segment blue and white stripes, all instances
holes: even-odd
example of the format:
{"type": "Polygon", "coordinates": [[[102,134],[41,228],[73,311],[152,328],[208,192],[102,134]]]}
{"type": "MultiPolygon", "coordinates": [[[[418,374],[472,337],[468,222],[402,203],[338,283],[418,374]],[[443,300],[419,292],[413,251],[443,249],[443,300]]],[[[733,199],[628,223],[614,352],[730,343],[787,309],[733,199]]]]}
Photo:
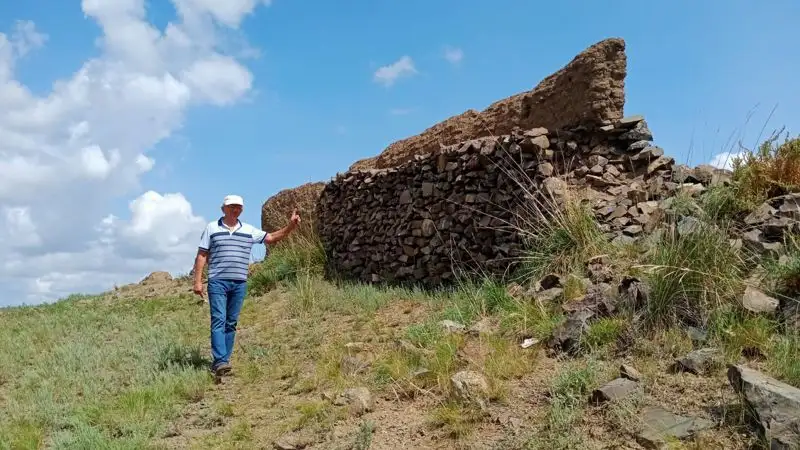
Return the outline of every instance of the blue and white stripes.
{"type": "Polygon", "coordinates": [[[208,224],[201,237],[199,248],[209,252],[209,279],[246,280],[248,275],[252,245],[259,243],[264,243],[267,233],[248,224],[239,222],[233,230],[228,229],[223,223],[221,219],[208,224]]]}

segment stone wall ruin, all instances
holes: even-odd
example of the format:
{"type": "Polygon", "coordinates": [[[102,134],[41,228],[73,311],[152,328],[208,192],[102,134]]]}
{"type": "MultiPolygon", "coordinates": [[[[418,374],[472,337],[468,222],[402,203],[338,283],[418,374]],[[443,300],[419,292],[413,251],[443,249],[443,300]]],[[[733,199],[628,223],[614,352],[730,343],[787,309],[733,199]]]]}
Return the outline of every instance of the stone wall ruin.
{"type": "Polygon", "coordinates": [[[657,211],[658,200],[683,187],[672,182],[673,159],[663,155],[663,150],[651,144],[652,136],[643,117],[632,117],[604,126],[590,128],[583,126],[567,130],[549,131],[543,128],[516,131],[504,136],[475,139],[445,148],[436,154],[419,155],[412,161],[395,168],[342,173],[324,187],[317,206],[318,230],[328,254],[330,269],[343,277],[369,282],[438,284],[452,280],[459,270],[478,270],[500,275],[514,266],[522,251],[522,237],[509,226],[532,203],[525,190],[536,194],[541,205],[564,197],[567,189],[579,190],[588,201],[611,239],[632,240],[656,222],[650,217],[657,211]]]}

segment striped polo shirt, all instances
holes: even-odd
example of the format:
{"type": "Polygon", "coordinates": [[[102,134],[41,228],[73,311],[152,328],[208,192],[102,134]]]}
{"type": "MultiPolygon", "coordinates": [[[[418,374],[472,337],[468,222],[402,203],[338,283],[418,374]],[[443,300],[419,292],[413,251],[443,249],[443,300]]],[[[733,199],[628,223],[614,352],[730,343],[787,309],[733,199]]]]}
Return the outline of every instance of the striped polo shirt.
{"type": "Polygon", "coordinates": [[[267,233],[246,223],[238,222],[235,228],[230,229],[223,224],[222,218],[208,224],[202,234],[199,248],[209,252],[208,279],[215,279],[236,280],[247,281],[252,245],[259,243],[264,243],[267,233]]]}

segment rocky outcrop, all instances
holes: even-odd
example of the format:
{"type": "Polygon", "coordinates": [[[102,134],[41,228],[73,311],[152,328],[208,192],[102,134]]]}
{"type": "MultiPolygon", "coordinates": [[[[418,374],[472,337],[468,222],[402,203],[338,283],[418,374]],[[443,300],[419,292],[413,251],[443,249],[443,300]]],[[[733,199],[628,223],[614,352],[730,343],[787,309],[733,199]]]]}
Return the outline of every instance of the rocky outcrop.
{"type": "Polygon", "coordinates": [[[534,207],[544,211],[572,194],[585,199],[593,209],[609,238],[627,241],[636,239],[661,219],[655,216],[659,201],[683,187],[670,181],[673,162],[659,147],[651,145],[652,134],[641,116],[623,119],[607,126],[577,128],[552,132],[540,127],[524,131],[517,129],[508,135],[475,139],[447,147],[437,154],[417,155],[412,161],[392,169],[351,172],[339,175],[324,187],[317,206],[318,231],[328,256],[329,269],[346,277],[364,281],[417,282],[436,284],[453,279],[457,270],[481,269],[493,273],[504,273],[512,267],[522,248],[523,237],[516,228],[534,207]]]}
{"type": "Polygon", "coordinates": [[[170,282],[174,279],[173,278],[170,273],[162,271],[156,271],[158,272],[153,272],[144,278],[140,283],[140,285],[157,285],[170,282]]]}
{"type": "Polygon", "coordinates": [[[800,389],[767,376],[757,371],[741,365],[729,366],[728,373],[728,378],[735,391],[741,395],[753,420],[756,424],[771,449],[791,449],[800,448],[800,389]]]}
{"type": "Polygon", "coordinates": [[[779,256],[785,252],[783,243],[787,234],[795,234],[800,233],[800,193],[792,193],[769,199],[744,218],[744,223],[747,228],[742,237],[742,243],[744,247],[758,254],[763,255],[779,256]]]}
{"type": "Polygon", "coordinates": [[[496,102],[481,112],[470,110],[447,119],[425,130],[418,135],[395,142],[376,157],[362,160],[351,166],[349,170],[377,169],[394,167],[411,160],[415,156],[439,151],[443,147],[471,139],[494,135],[508,134],[515,128],[545,127],[552,130],[591,124],[605,124],[622,119],[625,98],[624,85],[626,74],[625,42],[621,39],[613,38],[596,43],[579,54],[563,68],[544,79],[533,89],[496,102]]]}
{"type": "Polygon", "coordinates": [[[295,188],[282,190],[266,200],[262,207],[261,218],[261,229],[268,232],[275,231],[287,225],[293,209],[296,208],[302,219],[300,228],[295,232],[304,235],[310,235],[313,231],[315,216],[316,203],[325,184],[321,182],[314,182],[304,184],[295,188]]]}

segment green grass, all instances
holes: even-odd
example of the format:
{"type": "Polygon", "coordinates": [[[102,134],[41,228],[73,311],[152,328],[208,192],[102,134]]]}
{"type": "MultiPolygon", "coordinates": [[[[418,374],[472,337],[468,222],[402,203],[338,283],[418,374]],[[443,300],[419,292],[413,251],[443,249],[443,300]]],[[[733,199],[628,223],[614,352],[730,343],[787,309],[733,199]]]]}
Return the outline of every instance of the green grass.
{"type": "Polygon", "coordinates": [[[785,255],[781,258],[770,257],[765,259],[762,263],[764,269],[765,277],[764,284],[776,295],[781,296],[791,301],[796,298],[800,292],[800,236],[793,234],[789,234],[784,238],[785,246],[785,255]]]}
{"type": "Polygon", "coordinates": [[[763,359],[763,368],[770,375],[793,386],[800,387],[800,336],[795,332],[782,332],[780,323],[773,317],[754,314],[728,307],[724,307],[715,311],[709,326],[710,336],[724,351],[727,362],[734,363],[753,358],[763,359]]]}
{"type": "Polygon", "coordinates": [[[610,317],[608,318],[602,318],[591,324],[586,334],[581,341],[581,345],[585,346],[588,353],[597,352],[615,343],[619,336],[626,330],[629,325],[627,318],[621,317],[610,317]]]}
{"type": "Polygon", "coordinates": [[[188,307],[175,299],[160,299],[143,302],[123,302],[112,304],[94,300],[68,300],[45,306],[10,309],[0,315],[0,378],[0,395],[5,413],[0,418],[0,448],[37,448],[42,445],[64,448],[137,448],[162,433],[168,421],[180,412],[184,404],[202,399],[210,381],[200,350],[205,344],[206,328],[197,324],[203,322],[205,309],[188,307]]]}
{"type": "Polygon", "coordinates": [[[639,268],[644,269],[645,277],[650,289],[648,301],[641,312],[647,325],[671,325],[679,323],[705,326],[712,311],[718,307],[736,302],[744,289],[743,281],[747,271],[747,261],[740,252],[730,245],[726,232],[712,224],[701,221],[694,232],[683,235],[667,230],[643,258],[645,262],[639,268]]]}
{"type": "Polygon", "coordinates": [[[430,425],[443,431],[447,436],[457,439],[466,439],[470,437],[474,431],[476,424],[480,422],[483,418],[483,413],[476,407],[453,402],[448,402],[437,407],[430,413],[429,420],[430,425]]]}
{"type": "Polygon", "coordinates": [[[291,239],[280,243],[274,247],[248,280],[248,290],[254,295],[260,295],[278,286],[279,282],[292,282],[310,275],[318,275],[324,272],[325,256],[322,245],[318,238],[301,236],[295,236],[291,239]]]}
{"type": "Polygon", "coordinates": [[[755,205],[750,204],[741,197],[738,185],[727,185],[719,184],[710,187],[699,200],[699,205],[707,218],[716,223],[723,225],[738,221],[744,218],[755,205]]]}
{"type": "Polygon", "coordinates": [[[549,273],[555,273],[564,275],[583,272],[587,261],[592,257],[607,254],[612,250],[610,243],[600,228],[591,210],[577,198],[568,197],[563,206],[557,207],[552,204],[543,204],[533,201],[524,204],[517,230],[525,241],[525,253],[518,275],[523,281],[536,280],[549,273]]]}
{"type": "Polygon", "coordinates": [[[375,431],[375,424],[370,421],[363,421],[360,426],[354,441],[351,447],[354,450],[369,450],[372,442],[373,435],[375,431]]]}
{"type": "Polygon", "coordinates": [[[549,390],[550,405],[540,430],[526,444],[525,449],[555,449],[582,448],[585,439],[575,427],[584,412],[587,396],[595,386],[599,378],[599,367],[595,361],[591,360],[570,363],[563,367],[551,382],[549,390]]]}

